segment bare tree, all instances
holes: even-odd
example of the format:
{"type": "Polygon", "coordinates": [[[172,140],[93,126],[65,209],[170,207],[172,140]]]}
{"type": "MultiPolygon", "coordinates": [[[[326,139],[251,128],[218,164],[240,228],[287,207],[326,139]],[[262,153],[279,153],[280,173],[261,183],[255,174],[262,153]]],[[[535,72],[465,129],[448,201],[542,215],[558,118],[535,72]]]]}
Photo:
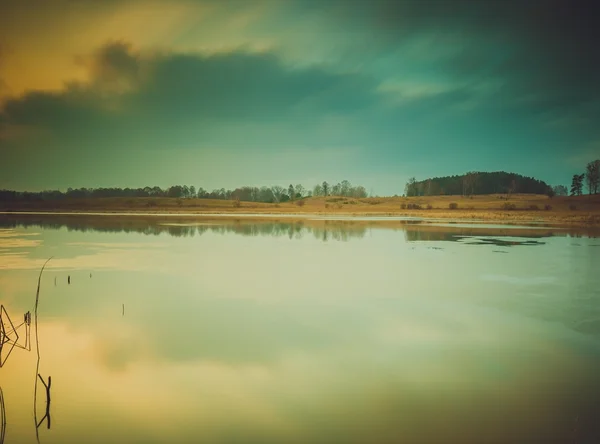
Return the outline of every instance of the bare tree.
{"type": "Polygon", "coordinates": [[[586,178],[586,184],[588,188],[588,194],[596,194],[598,191],[600,179],[600,160],[594,160],[596,161],[589,162],[586,167],[585,180],[586,178]]]}
{"type": "Polygon", "coordinates": [[[343,180],[340,185],[341,185],[340,194],[343,196],[350,196],[351,190],[352,187],[350,182],[347,180],[343,180]]]}
{"type": "Polygon", "coordinates": [[[288,194],[291,201],[294,201],[295,199],[295,192],[294,187],[291,183],[288,188],[288,194]]]}
{"type": "Polygon", "coordinates": [[[284,190],[284,188],[278,185],[274,185],[276,186],[272,186],[271,188],[275,202],[279,203],[281,200],[284,190]]]}
{"type": "Polygon", "coordinates": [[[565,196],[568,194],[568,190],[566,186],[562,185],[558,185],[553,187],[554,194],[557,196],[565,196]]]}
{"type": "Polygon", "coordinates": [[[305,189],[304,188],[301,184],[297,184],[295,187],[295,190],[296,196],[301,198],[304,197],[305,193],[305,189]]]}

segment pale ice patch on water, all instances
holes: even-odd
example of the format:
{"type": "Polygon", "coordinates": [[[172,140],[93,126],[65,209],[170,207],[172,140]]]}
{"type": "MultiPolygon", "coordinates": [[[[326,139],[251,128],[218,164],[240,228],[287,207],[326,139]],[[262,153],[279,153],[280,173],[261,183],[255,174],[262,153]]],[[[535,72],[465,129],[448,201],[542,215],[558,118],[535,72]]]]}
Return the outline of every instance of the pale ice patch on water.
{"type": "MultiPolygon", "coordinates": [[[[513,224],[500,224],[486,223],[482,221],[481,223],[464,223],[442,222],[436,222],[429,225],[439,227],[464,228],[475,228],[498,229],[504,230],[507,229],[522,229],[543,230],[551,227],[547,225],[540,226],[541,222],[529,222],[526,224],[519,224],[521,225],[513,224]]],[[[566,227],[556,227],[552,226],[551,229],[566,229],[566,227]]]]}
{"type": "Polygon", "coordinates": [[[539,285],[552,284],[557,281],[556,277],[548,276],[526,277],[521,277],[505,275],[492,274],[481,275],[480,279],[485,281],[502,282],[518,285],[539,285]]]}

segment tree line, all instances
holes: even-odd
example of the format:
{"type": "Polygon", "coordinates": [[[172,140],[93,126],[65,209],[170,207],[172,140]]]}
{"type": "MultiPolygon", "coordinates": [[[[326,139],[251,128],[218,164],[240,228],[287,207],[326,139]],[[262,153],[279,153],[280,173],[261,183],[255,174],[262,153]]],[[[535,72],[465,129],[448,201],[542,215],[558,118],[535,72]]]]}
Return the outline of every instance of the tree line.
{"type": "Polygon", "coordinates": [[[587,163],[585,172],[580,174],[574,174],[572,180],[570,192],[571,196],[578,196],[583,194],[584,182],[588,190],[588,194],[597,194],[600,187],[600,159],[587,163]]]}
{"type": "Polygon", "coordinates": [[[473,195],[526,193],[524,194],[548,194],[553,192],[553,188],[543,181],[530,177],[523,176],[519,174],[502,172],[469,172],[465,174],[432,178],[418,181],[413,177],[408,180],[405,187],[405,196],[460,195],[467,196],[473,195]]]}
{"type": "Polygon", "coordinates": [[[113,198],[188,198],[234,200],[254,202],[277,203],[295,200],[313,196],[327,196],[331,195],[360,198],[367,197],[366,189],[362,186],[353,186],[347,179],[332,186],[326,181],[314,186],[312,190],[308,190],[300,184],[283,187],[278,185],[258,187],[244,186],[230,191],[224,188],[208,191],[201,187],[197,188],[192,185],[175,185],[164,189],[158,186],[138,188],[121,188],[117,187],[107,188],[68,188],[66,192],[55,190],[49,190],[38,192],[24,192],[9,190],[0,190],[0,202],[41,201],[68,199],[113,198]]]}

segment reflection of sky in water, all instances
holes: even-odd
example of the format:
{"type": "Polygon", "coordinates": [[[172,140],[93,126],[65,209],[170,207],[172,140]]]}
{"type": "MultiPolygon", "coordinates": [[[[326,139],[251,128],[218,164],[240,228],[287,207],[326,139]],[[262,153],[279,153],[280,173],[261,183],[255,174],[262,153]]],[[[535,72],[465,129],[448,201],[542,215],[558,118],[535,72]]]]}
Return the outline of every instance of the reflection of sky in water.
{"type": "MultiPolygon", "coordinates": [[[[53,378],[53,430],[40,430],[43,443],[98,442],[478,442],[569,442],[577,416],[580,438],[597,433],[600,356],[600,260],[592,239],[581,237],[576,248],[567,236],[535,238],[540,244],[506,248],[509,254],[493,254],[498,245],[465,245],[447,232],[413,233],[373,228],[273,225],[196,226],[193,237],[185,226],[151,233],[83,231],[35,227],[0,230],[0,300],[15,319],[33,307],[38,270],[47,257],[54,256],[43,276],[40,303],[41,374],[53,378]]],[[[9,420],[6,442],[31,442],[35,435],[30,410],[36,354],[15,350],[0,373],[9,420]]],[[[528,240],[490,234],[496,240],[528,240]]]]}

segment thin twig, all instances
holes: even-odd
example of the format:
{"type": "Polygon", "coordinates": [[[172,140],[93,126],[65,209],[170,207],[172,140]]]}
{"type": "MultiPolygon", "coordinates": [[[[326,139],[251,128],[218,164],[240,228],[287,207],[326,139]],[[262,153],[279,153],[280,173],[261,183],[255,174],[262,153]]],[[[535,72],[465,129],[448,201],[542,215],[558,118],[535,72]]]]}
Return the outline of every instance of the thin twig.
{"type": "Polygon", "coordinates": [[[35,335],[36,339],[36,345],[37,359],[36,370],[34,378],[34,396],[33,401],[34,419],[34,423],[36,426],[36,439],[39,444],[39,434],[37,424],[37,411],[36,407],[37,403],[37,378],[39,373],[40,357],[39,343],[38,328],[38,311],[39,297],[41,281],[42,274],[46,265],[53,257],[50,257],[43,265],[41,269],[39,274],[38,281],[34,311],[35,335]]]}
{"type": "Polygon", "coordinates": [[[1,386],[0,388],[0,444],[4,443],[7,425],[6,416],[6,412],[3,392],[1,386]]]}

